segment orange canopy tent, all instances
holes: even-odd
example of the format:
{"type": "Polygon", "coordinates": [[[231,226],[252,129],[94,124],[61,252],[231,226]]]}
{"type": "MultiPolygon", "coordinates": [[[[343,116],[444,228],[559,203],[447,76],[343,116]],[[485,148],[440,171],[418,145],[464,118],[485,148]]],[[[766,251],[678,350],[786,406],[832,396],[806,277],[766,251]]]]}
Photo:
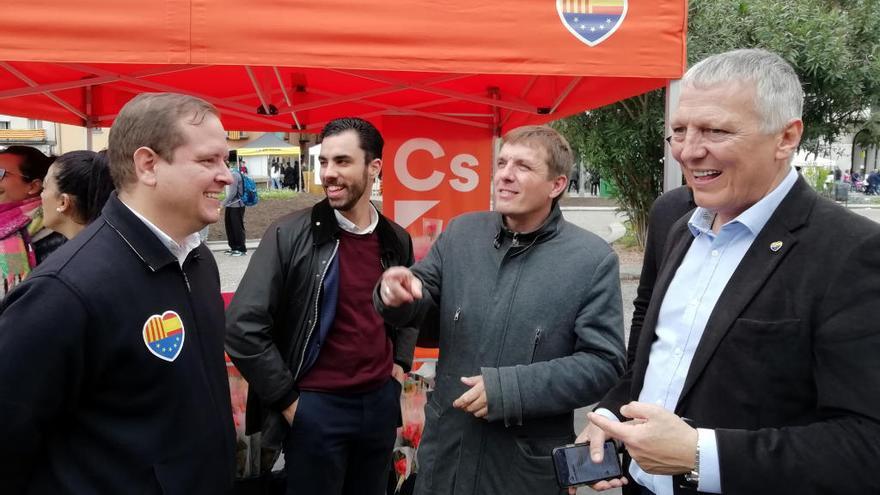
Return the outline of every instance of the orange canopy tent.
{"type": "Polygon", "coordinates": [[[11,0],[4,3],[4,25],[0,33],[0,113],[93,127],[109,126],[122,105],[138,92],[175,91],[201,96],[219,107],[226,129],[317,132],[327,120],[346,114],[372,118],[384,115],[413,115],[490,129],[498,134],[525,123],[542,123],[648,91],[680,77],[685,69],[686,0],[517,0],[495,1],[455,0],[384,0],[367,2],[350,0],[164,0],[156,3],[137,0],[11,0]]]}

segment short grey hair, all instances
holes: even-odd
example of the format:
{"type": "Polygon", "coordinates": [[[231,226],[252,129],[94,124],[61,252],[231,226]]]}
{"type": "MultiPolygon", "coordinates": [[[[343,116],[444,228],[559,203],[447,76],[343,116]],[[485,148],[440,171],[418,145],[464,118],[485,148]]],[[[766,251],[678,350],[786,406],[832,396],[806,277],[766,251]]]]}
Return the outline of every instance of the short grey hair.
{"type": "Polygon", "coordinates": [[[766,133],[774,133],[783,129],[790,121],[802,118],[803,112],[804,93],[796,72],[790,64],[777,54],[761,49],[739,49],[708,57],[691,67],[682,79],[682,85],[701,88],[738,81],[755,85],[755,108],[761,118],[762,123],[761,130],[766,133]]]}

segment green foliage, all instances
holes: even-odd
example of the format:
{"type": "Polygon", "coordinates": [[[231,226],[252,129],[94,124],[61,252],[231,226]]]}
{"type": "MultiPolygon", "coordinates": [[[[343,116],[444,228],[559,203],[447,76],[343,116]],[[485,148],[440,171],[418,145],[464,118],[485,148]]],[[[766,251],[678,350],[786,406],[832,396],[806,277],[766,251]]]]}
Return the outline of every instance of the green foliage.
{"type": "Polygon", "coordinates": [[[633,248],[637,246],[642,247],[633,229],[630,221],[625,222],[626,230],[625,234],[613,243],[616,245],[629,249],[633,248]]]}
{"type": "MultiPolygon", "coordinates": [[[[712,54],[739,48],[760,47],[780,54],[794,66],[803,84],[805,92],[804,135],[801,146],[813,153],[818,151],[822,142],[831,142],[841,134],[860,128],[864,122],[866,109],[880,104],[880,0],[690,0],[688,16],[688,60],[692,64],[712,54]]],[[[611,178],[618,186],[616,199],[630,217],[636,237],[643,246],[648,210],[662,188],[663,124],[664,93],[661,89],[557,122],[556,126],[569,140],[589,170],[597,170],[603,178],[611,178]]],[[[876,131],[864,132],[864,140],[880,139],[880,126],[876,131]]]]}
{"type": "MultiPolygon", "coordinates": [[[[294,197],[299,193],[287,188],[281,189],[269,189],[258,187],[258,194],[261,200],[284,199],[289,199],[294,197]]],[[[221,201],[225,199],[225,189],[220,195],[220,199],[221,201]]]]}
{"type": "Polygon", "coordinates": [[[629,99],[592,112],[577,115],[555,123],[556,128],[565,135],[576,152],[588,165],[589,170],[599,173],[603,180],[611,180],[616,186],[614,194],[621,209],[627,213],[640,246],[644,246],[648,210],[662,187],[662,168],[663,148],[655,143],[663,143],[663,110],[664,92],[660,90],[629,99]]]}
{"type": "Polygon", "coordinates": [[[290,189],[285,188],[281,189],[265,189],[261,188],[257,190],[261,200],[264,199],[268,200],[271,199],[290,199],[296,196],[298,193],[290,189]]]}
{"type": "Polygon", "coordinates": [[[691,0],[689,11],[689,61],[693,63],[712,54],[743,47],[761,47],[780,54],[795,67],[805,91],[803,148],[812,152],[818,151],[822,141],[831,142],[841,134],[852,131],[864,122],[864,111],[880,100],[880,3],[875,0],[761,0],[743,1],[721,0],[691,0]]]}
{"type": "Polygon", "coordinates": [[[859,145],[866,148],[872,146],[876,147],[880,146],[880,112],[878,108],[874,108],[866,122],[862,126],[860,130],[854,135],[854,142],[859,145]]]}
{"type": "Polygon", "coordinates": [[[827,178],[830,172],[826,169],[822,167],[802,167],[802,173],[807,183],[813,187],[816,191],[820,192],[824,191],[827,178]]]}

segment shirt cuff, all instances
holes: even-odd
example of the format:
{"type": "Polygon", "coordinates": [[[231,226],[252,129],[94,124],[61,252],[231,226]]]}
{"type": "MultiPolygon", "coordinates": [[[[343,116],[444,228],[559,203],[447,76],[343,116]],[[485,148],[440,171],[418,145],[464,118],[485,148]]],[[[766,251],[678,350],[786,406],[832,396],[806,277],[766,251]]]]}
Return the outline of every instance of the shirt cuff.
{"type": "Polygon", "coordinates": [[[700,464],[699,469],[699,476],[698,491],[709,493],[722,493],[720,479],[720,469],[718,457],[718,451],[715,431],[711,429],[698,428],[698,444],[700,464]]]}
{"type": "Polygon", "coordinates": [[[619,423],[620,419],[609,410],[605,408],[599,408],[593,411],[593,412],[602,416],[612,421],[619,423]]]}

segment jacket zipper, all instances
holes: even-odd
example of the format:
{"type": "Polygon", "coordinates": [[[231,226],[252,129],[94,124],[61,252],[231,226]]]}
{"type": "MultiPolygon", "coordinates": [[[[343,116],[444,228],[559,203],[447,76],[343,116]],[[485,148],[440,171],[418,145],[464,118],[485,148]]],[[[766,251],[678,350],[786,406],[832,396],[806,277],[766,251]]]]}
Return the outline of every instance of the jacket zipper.
{"type": "Polygon", "coordinates": [[[191,287],[187,276],[185,270],[181,266],[181,271],[188,293],[191,293],[191,287]]]}
{"type": "Polygon", "coordinates": [[[453,321],[451,333],[450,353],[454,356],[455,350],[455,346],[457,338],[457,328],[461,313],[461,308],[462,307],[458,306],[453,316],[453,321]]]}
{"type": "Polygon", "coordinates": [[[339,241],[337,238],[333,251],[328,259],[326,264],[322,272],[318,286],[315,301],[315,309],[312,324],[307,333],[304,345],[296,371],[294,374],[294,380],[298,379],[305,358],[306,352],[311,337],[318,322],[320,298],[324,280],[327,272],[337,252],[339,245],[339,241]]]}
{"type": "Polygon", "coordinates": [[[543,330],[539,327],[536,331],[530,361],[530,363],[534,363],[535,358],[537,350],[539,345],[540,339],[543,330]]]}

